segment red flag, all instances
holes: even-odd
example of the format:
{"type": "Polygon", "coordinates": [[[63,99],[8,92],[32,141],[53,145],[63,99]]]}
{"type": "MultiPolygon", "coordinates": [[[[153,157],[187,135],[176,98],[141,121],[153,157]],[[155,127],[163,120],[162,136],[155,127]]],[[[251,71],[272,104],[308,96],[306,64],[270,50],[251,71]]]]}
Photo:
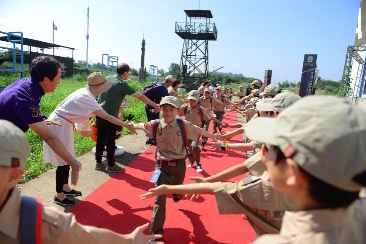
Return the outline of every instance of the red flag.
{"type": "Polygon", "coordinates": [[[53,22],[53,29],[57,31],[58,29],[58,28],[53,22]]]}

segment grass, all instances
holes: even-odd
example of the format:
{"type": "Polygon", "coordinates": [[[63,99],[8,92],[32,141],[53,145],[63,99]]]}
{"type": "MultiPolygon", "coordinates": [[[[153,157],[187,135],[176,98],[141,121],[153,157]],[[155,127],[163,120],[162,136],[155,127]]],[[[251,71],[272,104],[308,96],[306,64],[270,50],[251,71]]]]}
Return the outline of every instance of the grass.
{"type": "MultiPolygon", "coordinates": [[[[28,159],[24,175],[20,182],[20,183],[24,183],[34,178],[54,167],[49,163],[44,163],[42,146],[43,141],[36,133],[29,129],[26,134],[30,143],[31,150],[31,154],[28,159]]],[[[63,79],[60,84],[53,93],[47,93],[42,99],[40,105],[42,111],[44,115],[48,116],[61,101],[74,91],[78,89],[86,86],[86,79],[81,81],[80,76],[74,77],[76,78],[63,79]]],[[[144,108],[144,103],[138,99],[128,96],[127,98],[128,102],[128,106],[124,111],[125,116],[130,113],[134,115],[134,123],[142,122],[146,121],[145,109],[144,108]]],[[[75,153],[77,157],[89,151],[95,146],[95,142],[89,137],[82,137],[76,134],[74,135],[75,147],[75,153]]],[[[0,84],[4,84],[4,86],[10,83],[9,79],[15,80],[20,78],[10,74],[9,76],[0,80],[0,84]]],[[[144,84],[133,81],[129,84],[136,90],[140,92],[144,84]]],[[[129,130],[123,130],[123,135],[129,134],[129,130]]]]}

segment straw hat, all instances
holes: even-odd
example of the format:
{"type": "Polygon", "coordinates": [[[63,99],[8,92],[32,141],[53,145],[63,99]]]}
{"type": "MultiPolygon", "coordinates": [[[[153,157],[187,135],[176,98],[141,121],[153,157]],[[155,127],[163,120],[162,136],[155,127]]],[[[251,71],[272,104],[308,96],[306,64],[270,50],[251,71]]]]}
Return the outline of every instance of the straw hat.
{"type": "Polygon", "coordinates": [[[98,95],[103,93],[110,89],[112,85],[112,83],[106,79],[104,75],[100,72],[92,72],[88,77],[88,83],[87,87],[94,95],[98,95]]]}

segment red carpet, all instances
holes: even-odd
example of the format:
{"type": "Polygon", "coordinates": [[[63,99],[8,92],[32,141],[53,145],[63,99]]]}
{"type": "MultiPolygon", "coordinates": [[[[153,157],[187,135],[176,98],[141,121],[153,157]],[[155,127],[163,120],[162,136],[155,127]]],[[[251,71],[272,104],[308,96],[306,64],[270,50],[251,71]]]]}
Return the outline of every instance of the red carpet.
{"type": "MultiPolygon", "coordinates": [[[[70,210],[76,215],[77,220],[84,224],[107,228],[120,233],[131,233],[136,227],[151,221],[150,220],[154,199],[140,200],[139,196],[154,186],[149,180],[154,169],[154,157],[155,147],[150,147],[126,167],[126,172],[117,174],[97,189],[91,194],[70,210]]],[[[254,240],[255,233],[245,219],[240,215],[219,215],[214,195],[204,195],[194,201],[183,199],[179,203],[174,203],[170,194],[167,198],[167,216],[164,228],[164,243],[193,243],[207,244],[226,243],[248,243],[254,240]]],[[[187,168],[185,183],[194,183],[187,177],[200,175],[205,176],[211,175],[221,171],[233,165],[241,163],[245,160],[245,155],[239,152],[207,149],[202,155],[201,163],[204,171],[198,174],[194,168],[187,168]]],[[[225,114],[224,122],[236,123],[237,119],[234,113],[230,112],[225,114]]],[[[234,137],[231,141],[241,142],[241,136],[234,137]]],[[[245,177],[241,176],[231,180],[236,181],[245,177]]]]}

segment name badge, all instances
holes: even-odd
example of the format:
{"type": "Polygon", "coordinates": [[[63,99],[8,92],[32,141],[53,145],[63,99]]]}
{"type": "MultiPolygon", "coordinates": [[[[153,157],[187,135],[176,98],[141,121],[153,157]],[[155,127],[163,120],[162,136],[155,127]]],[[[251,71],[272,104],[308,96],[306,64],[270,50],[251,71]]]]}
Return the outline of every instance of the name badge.
{"type": "Polygon", "coordinates": [[[152,175],[150,179],[150,182],[155,183],[156,183],[161,173],[161,171],[159,170],[155,170],[152,175]]]}

